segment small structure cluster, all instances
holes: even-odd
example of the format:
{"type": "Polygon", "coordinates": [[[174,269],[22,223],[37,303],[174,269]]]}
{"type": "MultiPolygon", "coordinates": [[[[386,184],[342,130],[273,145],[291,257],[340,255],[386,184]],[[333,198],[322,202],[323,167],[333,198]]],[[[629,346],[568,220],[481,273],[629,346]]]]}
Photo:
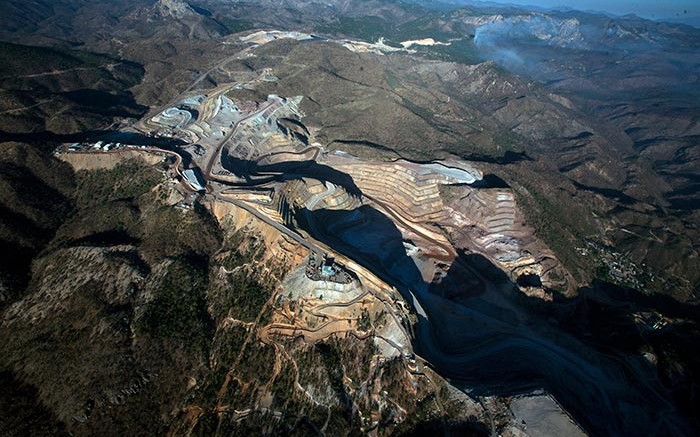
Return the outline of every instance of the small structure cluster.
{"type": "Polygon", "coordinates": [[[55,153],[58,154],[68,152],[104,152],[115,151],[119,149],[145,149],[148,147],[144,145],[139,146],[137,145],[123,144],[119,142],[109,142],[100,140],[96,142],[78,142],[67,144],[62,144],[56,148],[55,153]]]}
{"type": "Polygon", "coordinates": [[[310,279],[316,281],[328,281],[343,284],[348,284],[352,282],[353,278],[349,272],[341,265],[335,262],[334,259],[324,254],[322,258],[316,253],[312,252],[309,257],[309,260],[306,269],[306,276],[310,279]]]}

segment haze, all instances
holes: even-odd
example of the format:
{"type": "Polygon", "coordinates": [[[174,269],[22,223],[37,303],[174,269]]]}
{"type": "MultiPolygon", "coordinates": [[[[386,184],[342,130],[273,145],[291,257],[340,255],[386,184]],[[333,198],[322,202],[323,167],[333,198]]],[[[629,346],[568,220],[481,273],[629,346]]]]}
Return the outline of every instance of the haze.
{"type": "Polygon", "coordinates": [[[501,1],[495,0],[496,3],[523,5],[532,5],[546,8],[550,8],[564,6],[580,10],[589,10],[602,11],[618,15],[623,15],[632,13],[644,18],[672,18],[686,16],[695,16],[700,15],[700,8],[695,0],[681,0],[661,2],[650,0],[623,0],[612,2],[604,0],[589,0],[577,1],[555,0],[515,0],[501,1]]]}
{"type": "Polygon", "coordinates": [[[700,436],[700,284],[700,29],[678,24],[687,16],[652,19],[590,11],[597,7],[622,14],[646,12],[630,0],[609,8],[595,0],[283,0],[0,0],[0,435],[62,437],[296,435],[580,437],[700,436]],[[509,5],[504,2],[570,4],[586,10],[509,5]]]}

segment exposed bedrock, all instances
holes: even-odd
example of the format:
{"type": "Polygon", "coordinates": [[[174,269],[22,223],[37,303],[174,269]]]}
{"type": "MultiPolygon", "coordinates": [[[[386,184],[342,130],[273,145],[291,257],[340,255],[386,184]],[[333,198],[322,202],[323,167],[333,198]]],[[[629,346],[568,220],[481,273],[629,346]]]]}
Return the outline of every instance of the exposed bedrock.
{"type": "MultiPolygon", "coordinates": [[[[604,354],[527,311],[517,304],[517,294],[505,290],[515,284],[497,286],[472,267],[475,261],[463,255],[448,270],[442,282],[448,285],[452,277],[469,277],[481,283],[481,292],[471,296],[462,296],[458,301],[445,298],[440,284],[425,278],[416,261],[408,255],[403,235],[390,218],[373,208],[362,206],[351,211],[341,210],[296,211],[299,224],[316,238],[371,269],[382,279],[396,286],[413,305],[419,317],[416,335],[416,348],[437,370],[476,394],[513,395],[537,388],[544,388],[551,392],[584,428],[596,435],[642,435],[653,429],[661,435],[681,435],[687,431],[676,410],[666,402],[664,390],[652,369],[638,357],[604,354]]],[[[482,257],[482,263],[491,264],[482,257]]]]}
{"type": "Polygon", "coordinates": [[[489,188],[489,182],[485,181],[481,172],[465,162],[420,164],[402,160],[389,163],[368,163],[346,157],[329,157],[328,160],[336,170],[346,172],[361,192],[365,204],[374,204],[390,216],[398,226],[408,231],[407,236],[417,248],[428,254],[433,253],[449,264],[459,250],[481,254],[509,274],[525,293],[548,299],[552,297],[550,289],[572,295],[575,291],[575,283],[556,257],[534,234],[534,229],[526,225],[511,190],[496,183],[500,188],[489,188]],[[517,281],[521,275],[536,276],[540,281],[517,281]],[[436,249],[442,247],[440,257],[436,249]]]}
{"type": "MultiPolygon", "coordinates": [[[[288,218],[288,208],[312,211],[321,209],[330,210],[352,210],[367,204],[387,215],[404,233],[405,243],[415,248],[424,277],[441,281],[441,272],[453,262],[459,251],[480,254],[503,270],[525,293],[547,299],[552,299],[552,289],[568,295],[575,293],[575,285],[569,274],[552,252],[534,236],[534,229],[526,225],[510,188],[489,188],[481,173],[466,163],[443,164],[439,163],[421,164],[401,160],[389,163],[370,163],[348,156],[326,156],[322,162],[289,160],[285,162],[267,163],[267,157],[257,162],[245,161],[224,154],[225,167],[236,174],[244,174],[258,182],[284,181],[284,187],[276,192],[273,209],[288,218]],[[469,187],[479,180],[479,188],[469,187]],[[425,259],[440,260],[440,265],[425,259]],[[532,280],[517,280],[524,275],[532,280]]],[[[458,290],[453,290],[448,293],[454,295],[458,290]]]]}
{"type": "MultiPolygon", "coordinates": [[[[579,288],[551,250],[537,238],[516,203],[514,193],[503,181],[490,185],[481,172],[466,162],[420,164],[403,160],[371,163],[344,153],[326,153],[319,146],[313,151],[270,148],[262,155],[241,154],[241,150],[223,150],[222,167],[245,180],[245,186],[275,186],[270,202],[261,207],[266,215],[309,236],[397,288],[418,314],[414,347],[436,370],[476,394],[508,396],[539,388],[547,389],[593,435],[639,435],[652,428],[663,434],[684,434],[686,427],[674,407],[666,403],[667,396],[654,371],[639,354],[607,353],[544,318],[522,302],[534,303],[533,308],[542,307],[542,299],[553,299],[552,288],[569,297],[579,288]]],[[[281,127],[288,132],[301,128],[293,123],[281,127]]]]}

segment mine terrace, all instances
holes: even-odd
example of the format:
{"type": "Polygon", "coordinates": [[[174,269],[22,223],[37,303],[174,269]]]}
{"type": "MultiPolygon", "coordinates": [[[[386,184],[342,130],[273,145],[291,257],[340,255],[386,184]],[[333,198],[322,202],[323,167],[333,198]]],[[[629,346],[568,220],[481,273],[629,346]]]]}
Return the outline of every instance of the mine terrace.
{"type": "MultiPolygon", "coordinates": [[[[374,310],[387,313],[386,321],[376,332],[375,341],[383,357],[402,356],[416,369],[429,363],[449,376],[469,382],[471,368],[487,368],[494,358],[510,364],[496,372],[525,372],[523,365],[512,360],[509,350],[525,351],[526,360],[551,369],[551,374],[561,378],[559,398],[573,408],[583,408],[609,396],[608,392],[590,389],[587,381],[596,380],[613,391],[625,391],[611,375],[601,372],[582,352],[577,355],[541,334],[548,329],[544,324],[531,329],[512,321],[523,316],[518,308],[502,298],[502,291],[462,259],[466,256],[481,257],[503,270],[525,295],[551,300],[551,288],[571,292],[570,278],[554,255],[535,238],[533,230],[525,225],[511,189],[488,185],[475,165],[455,159],[422,163],[400,160],[372,162],[339,150],[327,151],[303,122],[305,115],[299,108],[304,96],[268,95],[264,103],[230,98],[229,90],[254,90],[258,84],[277,80],[269,69],[250,73],[248,80],[223,84],[209,90],[190,88],[168,105],[158,109],[119,134],[123,136],[142,135],[163,141],[159,147],[133,146],[107,139],[91,144],[65,144],[58,152],[62,154],[111,154],[126,150],[153,155],[170,167],[167,173],[184,198],[177,205],[188,207],[196,196],[201,204],[227,204],[244,211],[278,230],[307,251],[307,262],[289,280],[307,285],[288,287],[288,298],[317,318],[306,324],[295,318],[293,309],[264,328],[264,339],[271,341],[277,336],[299,336],[314,340],[345,332],[362,338],[370,334],[363,328],[361,307],[366,312],[370,298],[375,300],[374,310]],[[401,321],[399,293],[413,306],[419,322],[414,334],[401,321]],[[446,308],[444,298],[465,303],[476,295],[481,296],[478,311],[457,304],[446,308]],[[296,296],[297,289],[312,289],[310,296],[296,296]],[[469,345],[478,344],[479,353],[465,353],[469,345]],[[418,356],[411,346],[411,337],[417,338],[418,356]],[[441,332],[438,340],[432,331],[441,332]]],[[[282,38],[309,40],[314,36],[293,32],[256,32],[241,39],[252,47],[282,38]]],[[[383,43],[338,42],[349,50],[383,52],[383,43]]],[[[236,57],[251,56],[247,48],[236,57]]],[[[564,414],[556,404],[550,410],[564,414]]]]}

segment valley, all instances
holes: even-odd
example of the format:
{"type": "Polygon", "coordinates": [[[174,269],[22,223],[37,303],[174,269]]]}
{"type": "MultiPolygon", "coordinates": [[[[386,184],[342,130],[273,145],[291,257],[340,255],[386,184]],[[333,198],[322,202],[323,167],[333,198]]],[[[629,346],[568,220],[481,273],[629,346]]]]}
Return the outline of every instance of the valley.
{"type": "Polygon", "coordinates": [[[12,4],[7,14],[36,30],[3,29],[0,49],[14,70],[1,74],[0,238],[9,250],[0,271],[0,374],[10,390],[0,403],[39,412],[36,420],[21,412],[0,422],[0,432],[56,435],[131,434],[135,428],[148,435],[424,435],[428,433],[479,435],[692,435],[697,430],[698,318],[697,291],[696,108],[691,90],[698,32],[673,25],[571,12],[532,13],[512,7],[430,6],[419,3],[291,1],[284,9],[271,2],[159,1],[58,7],[44,20],[41,7],[20,20],[28,5],[12,4]],[[55,23],[63,13],[72,20],[115,13],[121,14],[95,32],[73,33],[55,23]],[[669,61],[656,62],[643,51],[648,49],[669,61]]]}
{"type": "MultiPolygon", "coordinates": [[[[298,249],[275,256],[282,260],[294,254],[300,273],[292,273],[282,282],[283,304],[258,332],[261,342],[283,349],[284,338],[298,338],[311,345],[334,336],[371,339],[384,359],[402,358],[409,368],[429,366],[474,393],[511,394],[547,387],[565,410],[553,409],[549,420],[571,433],[580,425],[555,419],[566,411],[579,421],[594,402],[609,431],[614,421],[633,416],[642,430],[654,425],[672,432],[683,432],[672,410],[664,408],[663,397],[641,360],[600,353],[556,326],[540,320],[518,305],[518,295],[549,301],[576,294],[577,282],[527,225],[509,186],[489,185],[477,165],[455,157],[423,164],[404,159],[372,162],[338,149],[329,152],[303,123],[306,117],[300,108],[305,97],[268,95],[265,101],[246,101],[235,97],[238,90],[256,91],[259,85],[276,81],[275,68],[265,67],[260,73],[250,72],[250,81],[219,84],[215,89],[187,90],[159,113],[150,113],[132,128],[142,135],[173,140],[168,153],[178,155],[172,162],[171,185],[180,181],[184,203],[192,191],[223,221],[228,214],[243,215],[273,230],[298,249]],[[334,259],[333,273],[300,274],[325,259],[334,259]],[[485,275],[483,265],[506,273],[500,281],[485,275]],[[339,269],[347,271],[347,279],[337,283],[328,279],[339,269]],[[618,379],[623,372],[632,372],[640,383],[618,379]],[[366,323],[380,319],[384,322],[368,331],[366,323]],[[300,250],[306,251],[307,267],[299,260],[300,250]],[[580,357],[581,348],[590,348],[587,360],[580,357]],[[401,298],[410,303],[410,310],[399,305],[401,298]],[[190,170],[196,179],[182,175],[190,170]],[[410,314],[418,315],[414,326],[410,314]],[[644,398],[644,406],[634,400],[644,398]]],[[[70,160],[75,154],[116,152],[83,152],[73,150],[61,155],[70,160]]],[[[277,41],[280,33],[266,39],[258,32],[259,41],[277,41]]],[[[135,151],[146,154],[159,150],[146,147],[135,151]]],[[[226,324],[245,322],[228,318],[226,324]]],[[[255,56],[255,50],[246,50],[246,56],[255,56]]],[[[590,422],[583,425],[586,430],[596,426],[590,422]]]]}

